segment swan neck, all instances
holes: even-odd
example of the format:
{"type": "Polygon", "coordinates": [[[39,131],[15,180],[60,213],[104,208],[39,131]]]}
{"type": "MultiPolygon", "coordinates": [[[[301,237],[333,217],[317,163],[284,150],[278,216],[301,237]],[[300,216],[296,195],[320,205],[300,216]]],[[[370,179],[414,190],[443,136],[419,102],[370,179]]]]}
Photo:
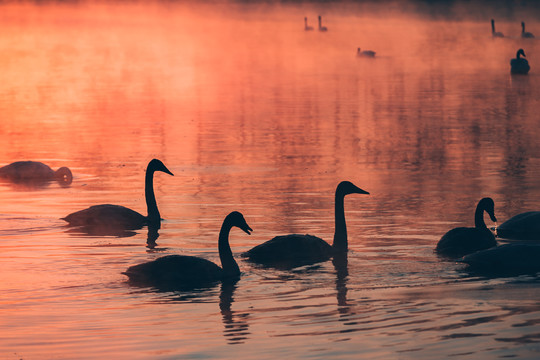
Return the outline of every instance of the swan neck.
{"type": "Polygon", "coordinates": [[[145,194],[147,209],[148,219],[149,223],[154,224],[159,224],[161,220],[159,211],[158,210],[155,196],[153,186],[153,180],[154,170],[150,169],[147,169],[145,177],[145,194]]]}
{"type": "Polygon", "coordinates": [[[492,33],[495,33],[495,28],[494,21],[492,21],[491,24],[492,29],[492,33]]]}
{"type": "Polygon", "coordinates": [[[345,194],[344,194],[336,189],[335,200],[335,230],[333,244],[333,248],[337,251],[347,251],[348,245],[346,224],[345,220],[344,207],[344,202],[345,194]]]}
{"type": "Polygon", "coordinates": [[[475,227],[478,228],[487,228],[487,227],[485,223],[483,215],[484,211],[484,208],[479,204],[476,209],[475,214],[475,227]]]}
{"type": "Polygon", "coordinates": [[[228,218],[226,218],[221,228],[219,235],[218,247],[221,264],[226,277],[237,276],[240,274],[239,268],[234,258],[230,247],[229,240],[229,234],[232,226],[228,218]]]}

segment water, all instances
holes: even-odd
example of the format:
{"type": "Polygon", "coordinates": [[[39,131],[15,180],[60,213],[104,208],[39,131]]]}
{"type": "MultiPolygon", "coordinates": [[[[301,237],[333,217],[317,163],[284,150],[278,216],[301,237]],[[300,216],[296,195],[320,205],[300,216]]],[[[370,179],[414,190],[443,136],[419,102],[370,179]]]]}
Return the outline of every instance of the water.
{"type": "MultiPolygon", "coordinates": [[[[540,209],[540,177],[538,43],[519,39],[519,22],[497,20],[497,30],[505,33],[506,39],[491,39],[489,21],[437,21],[416,16],[393,15],[389,17],[325,8],[266,7],[164,4],[4,4],[0,13],[0,164],[29,159],[42,161],[54,168],[69,166],[76,177],[69,188],[53,183],[36,187],[0,182],[0,357],[7,359],[62,359],[129,358],[133,359],[300,358],[328,359],[501,358],[534,359],[540,357],[540,290],[537,276],[486,278],[467,271],[463,265],[438,258],[432,251],[440,236],[453,227],[472,225],[475,204],[484,196],[492,196],[500,222],[520,212],[540,209]],[[235,255],[282,233],[310,233],[331,241],[333,233],[333,193],[340,180],[350,180],[372,195],[349,195],[345,202],[350,249],[346,264],[328,262],[287,271],[262,268],[237,259],[244,276],[235,286],[219,286],[188,292],[163,292],[129,286],[121,272],[130,266],[167,254],[189,254],[218,262],[217,235],[223,218],[232,210],[241,211],[254,231],[250,237],[235,228],[230,235],[235,255]],[[157,248],[146,248],[146,228],[121,237],[90,235],[67,229],[59,218],[93,204],[118,203],[144,213],[144,169],[151,158],[160,158],[175,175],[155,174],[155,190],[163,222],[157,248]],[[509,76],[509,61],[522,46],[533,69],[527,77],[509,76]],[[313,26],[320,11],[328,33],[303,32],[304,15],[313,26]],[[377,51],[377,59],[357,59],[356,47],[377,51]]],[[[535,32],[536,23],[528,20],[527,31],[535,32]]]]}

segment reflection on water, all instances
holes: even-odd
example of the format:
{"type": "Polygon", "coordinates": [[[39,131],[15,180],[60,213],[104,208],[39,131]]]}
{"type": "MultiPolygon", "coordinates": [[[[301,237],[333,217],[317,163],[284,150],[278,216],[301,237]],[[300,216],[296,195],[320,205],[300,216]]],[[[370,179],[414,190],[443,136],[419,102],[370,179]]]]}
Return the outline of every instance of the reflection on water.
{"type": "MultiPolygon", "coordinates": [[[[493,197],[499,222],[521,212],[540,209],[540,136],[537,122],[540,58],[536,39],[521,39],[519,21],[496,14],[497,27],[506,37],[492,38],[489,18],[457,21],[379,12],[377,6],[283,6],[154,4],[47,4],[2,4],[0,42],[0,166],[24,159],[42,161],[55,169],[67,165],[75,176],[68,188],[52,182],[38,188],[0,181],[0,260],[3,278],[0,288],[0,354],[2,358],[143,358],[359,358],[539,358],[540,310],[537,275],[487,277],[467,271],[466,265],[440,259],[434,252],[435,243],[450,228],[473,225],[472,210],[480,197],[493,197]],[[171,254],[193,255],[219,263],[215,240],[223,218],[232,210],[240,210],[255,230],[251,237],[232,238],[231,247],[242,273],[240,281],[191,292],[162,292],[130,286],[121,272],[133,265],[171,254]],[[239,254],[282,233],[311,233],[331,242],[334,226],[334,192],[337,182],[348,179],[372,195],[347,199],[348,257],[287,270],[258,267],[240,259],[239,254]],[[119,203],[144,214],[146,205],[141,192],[146,164],[159,157],[176,176],[155,178],[154,189],[164,219],[159,230],[144,228],[119,235],[69,230],[60,218],[95,203],[119,203]],[[511,76],[509,60],[523,47],[532,69],[527,76],[511,76]],[[320,13],[328,32],[304,31],[304,16],[313,27],[320,13]],[[356,57],[357,47],[378,52],[374,60],[356,57]]],[[[532,14],[518,9],[530,32],[536,32],[532,14]]]]}

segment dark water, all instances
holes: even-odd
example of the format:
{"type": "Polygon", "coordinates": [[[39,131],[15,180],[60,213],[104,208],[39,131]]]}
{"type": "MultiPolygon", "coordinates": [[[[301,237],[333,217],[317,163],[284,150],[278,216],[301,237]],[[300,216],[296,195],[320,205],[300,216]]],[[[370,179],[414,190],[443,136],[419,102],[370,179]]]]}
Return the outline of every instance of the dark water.
{"type": "MultiPolygon", "coordinates": [[[[401,16],[386,18],[347,12],[322,12],[326,33],[303,31],[303,16],[315,27],[317,12],[310,8],[268,7],[238,11],[179,5],[3,5],[0,17],[0,164],[29,159],[71,168],[76,177],[68,188],[52,183],[40,187],[0,182],[0,357],[8,359],[179,358],[315,358],[319,359],[500,358],[534,359],[540,357],[540,290],[537,276],[487,278],[467,271],[463,265],[437,257],[433,250],[441,235],[455,226],[472,226],[475,204],[485,195],[495,199],[495,213],[500,222],[521,211],[540,210],[539,49],[536,41],[519,39],[520,23],[500,22],[498,27],[508,38],[492,40],[487,22],[444,22],[401,16]],[[235,255],[282,233],[310,233],[331,241],[333,234],[333,193],[340,180],[350,180],[372,195],[350,195],[345,202],[350,251],[346,262],[326,262],[289,271],[265,269],[237,259],[243,275],[238,284],[184,292],[158,292],[129,286],[121,273],[126,267],[168,254],[189,254],[218,262],[217,237],[222,220],[231,210],[241,211],[254,231],[251,237],[236,229],[230,235],[235,255]],[[146,248],[146,228],[125,237],[95,236],[69,231],[59,218],[90,205],[105,203],[122,204],[144,213],[144,169],[151,158],[160,158],[176,176],[155,174],[155,190],[163,222],[157,248],[146,248]],[[533,69],[528,76],[509,76],[509,60],[523,47],[533,69]],[[356,47],[378,51],[375,59],[356,58],[356,47]]],[[[526,29],[534,33],[536,24],[530,21],[526,29]]]]}

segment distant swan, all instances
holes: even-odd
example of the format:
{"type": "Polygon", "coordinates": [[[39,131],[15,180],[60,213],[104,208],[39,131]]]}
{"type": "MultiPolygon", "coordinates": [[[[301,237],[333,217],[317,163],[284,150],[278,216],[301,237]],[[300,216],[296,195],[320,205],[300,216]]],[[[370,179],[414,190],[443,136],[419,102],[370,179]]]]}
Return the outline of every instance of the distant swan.
{"type": "Polygon", "coordinates": [[[206,285],[216,282],[229,280],[234,281],[240,276],[240,270],[232,254],[229,242],[229,232],[233,226],[238,227],[249,235],[252,230],[248,225],[241,213],[234,211],[229,214],[224,220],[219,235],[218,248],[222,268],[214,263],[202,258],[182,255],[168,255],[149,262],[129,267],[123,274],[127,275],[132,283],[139,285],[153,286],[159,288],[187,288],[206,285]]]}
{"type": "Polygon", "coordinates": [[[328,27],[322,26],[322,19],[320,15],[318,17],[318,30],[321,31],[325,31],[329,30],[326,28],[328,27]]]}
{"type": "Polygon", "coordinates": [[[497,245],[495,238],[491,231],[486,226],[483,217],[483,212],[486,211],[489,215],[492,221],[497,222],[496,218],[494,214],[494,201],[490,198],[482,198],[479,202],[476,208],[475,215],[475,227],[460,227],[452,229],[442,236],[435,249],[439,254],[447,256],[458,257],[480,250],[486,249],[497,245]]]}
{"type": "Polygon", "coordinates": [[[503,33],[499,32],[496,32],[495,29],[495,23],[494,19],[491,19],[492,35],[494,37],[504,37],[503,33]]]}
{"type": "Polygon", "coordinates": [[[314,30],[313,27],[307,25],[309,24],[307,22],[308,20],[306,16],[304,19],[305,26],[304,29],[306,31],[310,31],[314,30]]]}
{"type": "Polygon", "coordinates": [[[367,50],[361,51],[361,48],[358,48],[357,51],[357,56],[362,57],[371,57],[371,58],[375,57],[376,52],[369,50],[367,50]]]}
{"type": "Polygon", "coordinates": [[[522,30],[521,37],[524,38],[533,38],[535,37],[532,33],[528,32],[525,31],[525,23],[523,22],[521,22],[522,30]]]}
{"type": "Polygon", "coordinates": [[[275,237],[268,241],[257,246],[242,254],[243,257],[247,257],[252,262],[270,265],[286,265],[307,264],[315,262],[327,260],[335,253],[342,252],[347,252],[348,248],[347,232],[345,219],[344,206],[344,199],[346,195],[354,193],[361,194],[370,194],[347,181],[343,181],[337,186],[335,194],[335,229],[333,245],[330,245],[325,241],[315,236],[309,235],[293,234],[275,237]]]}
{"type": "Polygon", "coordinates": [[[528,74],[530,67],[527,60],[520,57],[520,55],[526,56],[523,49],[520,49],[517,51],[516,58],[510,60],[511,69],[511,73],[514,74],[528,74]]]}
{"type": "Polygon", "coordinates": [[[49,166],[41,162],[29,161],[18,161],[0,168],[0,177],[8,179],[15,182],[26,182],[47,181],[56,180],[63,183],[68,184],[72,183],[73,175],[69,168],[65,167],[61,167],[57,171],[53,171],[49,166]]]}
{"type": "Polygon", "coordinates": [[[145,193],[148,215],[144,216],[137,212],[123,206],[106,204],[92,206],[88,208],[68,215],[62,219],[68,222],[70,226],[105,227],[129,229],[138,229],[145,225],[151,224],[159,228],[161,218],[158,210],[153,188],[153,176],[155,171],[161,171],[173,175],[160,160],[154,159],[148,163],[145,178],[145,193]]]}
{"type": "Polygon", "coordinates": [[[469,265],[472,269],[495,275],[500,274],[515,275],[520,274],[535,273],[540,271],[540,245],[528,244],[507,244],[476,252],[466,256],[460,261],[469,265]]]}
{"type": "Polygon", "coordinates": [[[509,219],[497,227],[497,235],[503,238],[519,240],[540,240],[540,211],[531,211],[519,214],[509,219]]]}

